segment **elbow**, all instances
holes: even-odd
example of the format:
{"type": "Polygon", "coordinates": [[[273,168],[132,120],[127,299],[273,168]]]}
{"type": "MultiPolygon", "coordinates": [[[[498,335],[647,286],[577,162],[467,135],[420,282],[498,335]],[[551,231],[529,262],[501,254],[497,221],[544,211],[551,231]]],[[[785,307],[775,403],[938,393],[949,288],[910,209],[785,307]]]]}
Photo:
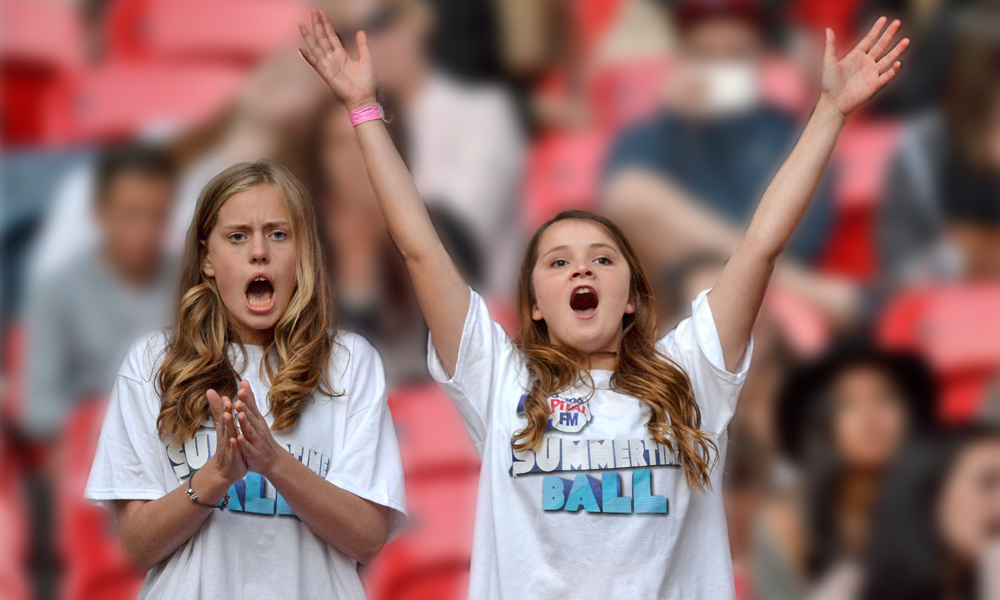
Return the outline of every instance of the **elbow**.
{"type": "Polygon", "coordinates": [[[367,565],[374,561],[381,552],[386,543],[389,532],[389,522],[388,515],[384,513],[380,515],[378,520],[368,533],[362,537],[359,544],[354,557],[359,563],[367,565]]]}
{"type": "Polygon", "coordinates": [[[361,550],[359,552],[355,558],[358,563],[365,565],[371,564],[378,557],[385,545],[384,540],[379,543],[373,543],[361,550]]]}
{"type": "Polygon", "coordinates": [[[141,572],[145,573],[154,567],[158,561],[133,541],[128,540],[124,535],[121,539],[121,545],[125,558],[130,564],[141,572]]]}

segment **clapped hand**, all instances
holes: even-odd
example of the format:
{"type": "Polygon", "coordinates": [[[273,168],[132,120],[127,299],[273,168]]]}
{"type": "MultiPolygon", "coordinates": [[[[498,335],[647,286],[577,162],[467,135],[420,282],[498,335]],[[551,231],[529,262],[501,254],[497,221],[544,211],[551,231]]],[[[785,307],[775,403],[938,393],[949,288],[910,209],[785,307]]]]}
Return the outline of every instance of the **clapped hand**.
{"type": "Polygon", "coordinates": [[[283,453],[287,455],[288,451],[276,442],[269,426],[259,410],[255,398],[248,381],[243,380],[240,384],[235,405],[241,432],[237,438],[238,444],[250,470],[266,477],[283,453]]]}
{"type": "Polygon", "coordinates": [[[238,445],[238,434],[233,417],[233,404],[228,397],[222,397],[214,390],[208,390],[207,396],[215,424],[217,437],[217,445],[215,453],[206,464],[219,479],[230,484],[244,477],[248,470],[248,466],[238,445]]]}

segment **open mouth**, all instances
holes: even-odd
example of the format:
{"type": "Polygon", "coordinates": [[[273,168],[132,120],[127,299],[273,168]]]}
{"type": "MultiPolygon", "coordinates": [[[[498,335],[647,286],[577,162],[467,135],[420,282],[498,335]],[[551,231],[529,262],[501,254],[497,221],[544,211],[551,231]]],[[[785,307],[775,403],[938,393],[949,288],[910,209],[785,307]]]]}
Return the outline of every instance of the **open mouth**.
{"type": "Polygon", "coordinates": [[[259,313],[266,312],[272,308],[274,303],[274,288],[272,283],[264,276],[258,276],[249,283],[246,290],[247,306],[252,312],[259,313]]]}
{"type": "Polygon", "coordinates": [[[571,295],[570,306],[572,310],[581,316],[589,316],[595,313],[599,303],[598,295],[595,289],[589,286],[582,286],[575,289],[571,295]]]}

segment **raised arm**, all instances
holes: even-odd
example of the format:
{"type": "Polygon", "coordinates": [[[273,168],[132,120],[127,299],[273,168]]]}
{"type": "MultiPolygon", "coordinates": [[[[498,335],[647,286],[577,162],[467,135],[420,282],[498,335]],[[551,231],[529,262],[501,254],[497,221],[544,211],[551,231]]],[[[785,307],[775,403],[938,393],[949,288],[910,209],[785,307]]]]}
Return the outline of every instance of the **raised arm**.
{"type": "Polygon", "coordinates": [[[833,30],[827,29],[821,97],[799,141],[764,193],[745,235],[708,296],[722,346],[726,367],[730,371],[735,369],[743,355],[778,256],[801,218],[817,186],[847,116],[893,78],[901,67],[897,59],[910,42],[905,38],[889,52],[885,53],[900,25],[897,19],[885,30],[887,19],[882,17],[852,51],[842,59],[837,60],[833,30]]]}
{"type": "MultiPolygon", "coordinates": [[[[438,237],[413,181],[381,120],[374,120],[358,125],[356,129],[368,173],[390,234],[405,260],[423,313],[442,361],[449,374],[454,375],[462,332],[471,301],[469,289],[438,237]]],[[[312,31],[302,23],[299,28],[306,46],[299,49],[304,57],[326,81],[340,101],[350,110],[375,104],[377,83],[365,33],[357,32],[358,59],[353,59],[343,47],[324,12],[312,11],[312,31]]]]}

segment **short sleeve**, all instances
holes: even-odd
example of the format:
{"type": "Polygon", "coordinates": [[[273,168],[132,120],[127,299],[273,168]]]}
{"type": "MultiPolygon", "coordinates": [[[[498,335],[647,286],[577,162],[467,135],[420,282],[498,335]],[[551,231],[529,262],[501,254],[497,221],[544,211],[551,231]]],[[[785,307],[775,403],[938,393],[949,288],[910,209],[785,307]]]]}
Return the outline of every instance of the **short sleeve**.
{"type": "Polygon", "coordinates": [[[388,542],[401,533],[407,522],[404,481],[399,448],[388,405],[383,365],[378,354],[370,344],[359,336],[352,335],[346,384],[346,392],[349,396],[344,445],[332,461],[326,480],[335,485],[360,497],[391,509],[388,542]]]}
{"type": "Polygon", "coordinates": [[[160,404],[152,377],[145,377],[134,368],[145,346],[138,344],[132,348],[115,381],[104,418],[95,456],[84,495],[85,499],[97,501],[122,500],[155,500],[172,491],[166,479],[164,467],[165,445],[158,434],[156,423],[160,404]]]}
{"type": "Polygon", "coordinates": [[[432,336],[429,337],[428,368],[431,375],[442,387],[455,405],[478,453],[482,457],[487,434],[497,408],[496,399],[506,384],[516,381],[519,366],[523,363],[521,354],[500,325],[491,321],[486,304],[480,295],[470,289],[471,294],[470,306],[463,329],[454,377],[449,376],[437,352],[432,336]]]}
{"type": "Polygon", "coordinates": [[[696,400],[701,411],[702,429],[718,433],[725,430],[735,411],[738,398],[747,375],[752,355],[753,343],[752,337],[734,373],[726,369],[720,339],[707,297],[709,290],[702,290],[692,303],[692,316],[683,320],[661,340],[657,344],[657,349],[674,361],[685,371],[691,382],[696,400]]]}

